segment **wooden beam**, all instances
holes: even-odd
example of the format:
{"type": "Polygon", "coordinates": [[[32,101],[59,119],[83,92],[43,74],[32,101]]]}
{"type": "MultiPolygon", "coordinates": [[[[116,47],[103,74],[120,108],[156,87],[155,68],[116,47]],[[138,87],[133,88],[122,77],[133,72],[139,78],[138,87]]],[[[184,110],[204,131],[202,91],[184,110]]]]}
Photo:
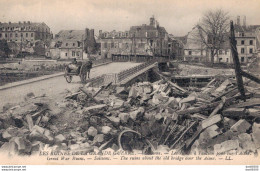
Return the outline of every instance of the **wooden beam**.
{"type": "Polygon", "coordinates": [[[186,90],[180,87],[176,84],[173,83],[167,78],[161,74],[158,72],[160,71],[154,70],[160,77],[166,81],[172,86],[180,90],[185,93],[188,92],[186,90]]]}
{"type": "Polygon", "coordinates": [[[243,83],[242,74],[241,75],[242,71],[240,65],[236,44],[234,29],[233,22],[232,20],[230,23],[230,34],[231,32],[230,42],[232,54],[234,64],[235,68],[236,77],[238,89],[240,93],[243,100],[245,100],[245,91],[243,83]]]}
{"type": "Polygon", "coordinates": [[[257,77],[252,74],[249,73],[244,71],[241,71],[242,76],[243,76],[259,84],[260,84],[260,78],[257,77]]]}

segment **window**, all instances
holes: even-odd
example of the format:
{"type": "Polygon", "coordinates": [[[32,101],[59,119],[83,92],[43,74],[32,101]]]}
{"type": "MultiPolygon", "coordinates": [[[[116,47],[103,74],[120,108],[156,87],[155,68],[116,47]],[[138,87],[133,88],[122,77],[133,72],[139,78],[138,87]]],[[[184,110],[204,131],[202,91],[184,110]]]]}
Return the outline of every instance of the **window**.
{"type": "Polygon", "coordinates": [[[21,33],[21,37],[23,37],[23,33],[21,33]]]}
{"type": "Polygon", "coordinates": [[[244,33],[241,33],[241,36],[244,37],[244,33]]]}
{"type": "Polygon", "coordinates": [[[241,48],[241,54],[244,54],[244,48],[241,48]]]}
{"type": "Polygon", "coordinates": [[[26,37],[28,37],[28,33],[26,33],[26,37]]]}
{"type": "Polygon", "coordinates": [[[65,53],[65,56],[67,56],[67,53],[65,53]]]}
{"type": "Polygon", "coordinates": [[[73,46],[75,46],[75,43],[73,43],[73,46]]]}
{"type": "Polygon", "coordinates": [[[244,57],[241,57],[241,62],[244,62],[245,58],[244,60],[244,57]]]}
{"type": "Polygon", "coordinates": [[[1,39],[2,35],[0,32],[0,37],[1,39]]]}
{"type": "Polygon", "coordinates": [[[16,32],[15,37],[18,37],[18,34],[16,32]]]}
{"type": "Polygon", "coordinates": [[[68,46],[68,43],[66,43],[66,46],[68,46]]]}
{"type": "Polygon", "coordinates": [[[107,42],[104,42],[104,48],[107,48],[107,42]]]}
{"type": "Polygon", "coordinates": [[[75,51],[72,51],[72,56],[75,56],[75,51]]]}
{"type": "Polygon", "coordinates": [[[244,45],[244,40],[241,40],[241,45],[244,45]]]}
{"type": "Polygon", "coordinates": [[[253,40],[250,40],[250,45],[253,45],[253,40]]]}
{"type": "Polygon", "coordinates": [[[80,52],[78,50],[77,55],[78,56],[80,56],[80,52]]]}
{"type": "Polygon", "coordinates": [[[12,33],[10,33],[10,37],[12,37],[12,33]]]}
{"type": "Polygon", "coordinates": [[[222,55],[222,50],[219,50],[219,54],[222,55]]]}
{"type": "Polygon", "coordinates": [[[229,61],[229,59],[227,57],[226,60],[227,64],[229,61]]]}
{"type": "Polygon", "coordinates": [[[251,47],[249,50],[250,55],[251,54],[253,53],[253,49],[251,47]]]}
{"type": "Polygon", "coordinates": [[[33,33],[31,33],[31,37],[33,37],[33,33]]]}
{"type": "Polygon", "coordinates": [[[8,36],[6,32],[5,36],[7,39],[8,36]]]}
{"type": "Polygon", "coordinates": [[[114,48],[114,43],[111,43],[111,48],[114,48]]]}
{"type": "Polygon", "coordinates": [[[192,51],[189,51],[189,55],[192,55],[192,51]]]}
{"type": "MultiPolygon", "coordinates": [[[[228,50],[225,50],[225,55],[229,54],[228,53],[228,50]]],[[[228,58],[227,57],[227,59],[228,59],[228,58]]]]}

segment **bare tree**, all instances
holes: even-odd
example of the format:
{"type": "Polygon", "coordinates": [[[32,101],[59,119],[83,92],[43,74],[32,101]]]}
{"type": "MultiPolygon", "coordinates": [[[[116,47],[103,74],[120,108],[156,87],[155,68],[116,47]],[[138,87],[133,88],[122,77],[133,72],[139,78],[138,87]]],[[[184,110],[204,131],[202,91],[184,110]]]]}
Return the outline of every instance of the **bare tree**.
{"type": "Polygon", "coordinates": [[[229,18],[228,12],[226,12],[221,9],[216,9],[218,10],[214,10],[208,11],[204,14],[202,19],[197,25],[198,30],[197,34],[198,33],[195,37],[210,51],[211,62],[213,65],[214,61],[214,58],[218,51],[222,46],[225,40],[225,37],[227,34],[229,26],[229,18]]]}

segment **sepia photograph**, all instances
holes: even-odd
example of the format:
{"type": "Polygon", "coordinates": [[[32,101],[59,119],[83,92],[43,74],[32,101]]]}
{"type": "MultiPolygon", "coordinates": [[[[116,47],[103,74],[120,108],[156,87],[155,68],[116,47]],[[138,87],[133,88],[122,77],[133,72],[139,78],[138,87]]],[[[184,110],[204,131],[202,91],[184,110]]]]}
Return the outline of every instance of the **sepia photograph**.
{"type": "Polygon", "coordinates": [[[254,0],[94,0],[0,0],[0,163],[2,170],[26,170],[26,165],[155,165],[249,165],[246,171],[258,171],[260,146],[260,0],[254,0]]]}

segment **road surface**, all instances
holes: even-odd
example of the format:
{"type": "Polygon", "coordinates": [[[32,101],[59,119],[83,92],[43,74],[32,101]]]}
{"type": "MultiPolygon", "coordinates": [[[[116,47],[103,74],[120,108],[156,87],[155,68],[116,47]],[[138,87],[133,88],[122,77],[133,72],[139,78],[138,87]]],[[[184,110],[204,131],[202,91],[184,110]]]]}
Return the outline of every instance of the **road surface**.
{"type": "MultiPolygon", "coordinates": [[[[73,79],[71,83],[67,83],[63,75],[58,77],[52,78],[28,84],[15,87],[4,90],[0,90],[0,111],[1,111],[4,104],[9,103],[19,103],[23,101],[26,94],[32,92],[36,95],[34,96],[39,96],[44,94],[47,96],[54,97],[62,95],[62,94],[66,89],[71,91],[75,90],[80,86],[81,86],[80,80],[78,76],[73,77],[73,79]]],[[[91,70],[90,77],[91,78],[104,74],[111,73],[117,73],[123,70],[139,65],[141,63],[134,63],[126,62],[122,63],[118,62],[120,63],[111,63],[109,64],[96,67],[91,70]]]]}

